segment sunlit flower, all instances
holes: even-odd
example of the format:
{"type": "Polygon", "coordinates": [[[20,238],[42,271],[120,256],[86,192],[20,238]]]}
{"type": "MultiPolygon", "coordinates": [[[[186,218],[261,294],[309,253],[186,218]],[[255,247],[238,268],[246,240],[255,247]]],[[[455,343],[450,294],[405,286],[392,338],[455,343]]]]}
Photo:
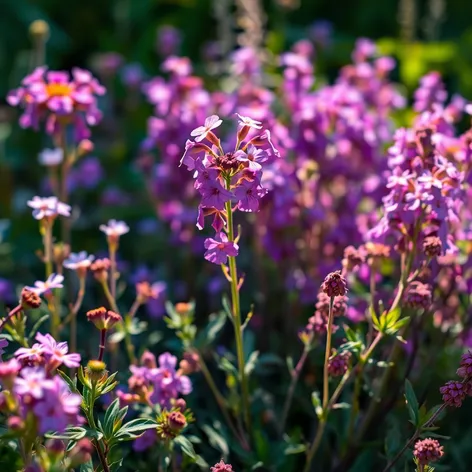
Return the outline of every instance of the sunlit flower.
{"type": "Polygon", "coordinates": [[[54,218],[59,215],[61,215],[66,217],[70,217],[71,208],[69,205],[59,201],[56,197],[42,197],[36,196],[32,198],[34,199],[28,201],[27,204],[29,207],[33,208],[33,217],[38,220],[41,220],[45,218],[54,218]]]}
{"type": "Polygon", "coordinates": [[[216,115],[212,115],[205,120],[204,126],[201,126],[194,129],[190,134],[194,137],[196,142],[199,142],[206,138],[208,134],[214,129],[218,128],[222,124],[222,120],[216,115]]]}
{"type": "Polygon", "coordinates": [[[62,148],[56,148],[54,149],[44,149],[38,156],[38,160],[41,165],[49,167],[53,167],[61,164],[64,158],[64,154],[62,148]]]}
{"type": "Polygon", "coordinates": [[[36,281],[33,287],[25,287],[29,290],[39,295],[41,295],[53,289],[63,288],[62,282],[65,280],[63,275],[52,273],[46,281],[36,281]]]}

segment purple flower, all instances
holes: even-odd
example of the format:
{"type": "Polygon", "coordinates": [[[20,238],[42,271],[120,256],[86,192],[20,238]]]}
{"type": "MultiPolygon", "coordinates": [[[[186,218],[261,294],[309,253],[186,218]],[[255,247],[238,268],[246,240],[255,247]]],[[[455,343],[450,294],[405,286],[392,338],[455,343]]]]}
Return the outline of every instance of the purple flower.
{"type": "Polygon", "coordinates": [[[108,223],[107,225],[100,225],[99,229],[103,232],[110,238],[118,238],[123,235],[129,232],[129,226],[125,222],[112,219],[108,223]]]}
{"type": "Polygon", "coordinates": [[[246,212],[254,212],[258,211],[259,207],[259,201],[267,192],[267,190],[263,188],[257,180],[256,178],[252,181],[245,180],[234,190],[235,198],[239,201],[238,206],[238,210],[246,212]]]}
{"type": "Polygon", "coordinates": [[[86,251],[82,251],[78,253],[71,253],[68,258],[64,260],[63,265],[66,268],[72,270],[87,269],[91,264],[96,257],[92,255],[88,255],[86,251]]]}
{"type": "Polygon", "coordinates": [[[194,129],[190,134],[193,137],[195,137],[195,142],[199,142],[206,138],[208,134],[214,129],[218,128],[222,124],[222,120],[216,115],[212,115],[205,119],[204,126],[201,126],[194,129]]]}
{"type": "Polygon", "coordinates": [[[68,346],[67,342],[63,342],[57,343],[53,337],[49,333],[45,335],[37,333],[35,338],[43,347],[43,356],[54,369],[63,364],[70,368],[80,367],[81,356],[76,353],[72,353],[68,354],[68,346]]]}
{"type": "Polygon", "coordinates": [[[52,273],[45,282],[39,281],[35,282],[34,287],[25,287],[29,290],[39,295],[41,295],[53,289],[63,288],[63,284],[64,276],[57,274],[52,273]]]}
{"type": "Polygon", "coordinates": [[[176,399],[179,394],[186,395],[192,391],[192,385],[190,379],[186,376],[182,375],[176,371],[177,362],[177,358],[167,352],[160,355],[158,359],[159,367],[151,370],[149,375],[154,388],[150,399],[154,404],[158,404],[165,408],[171,408],[171,399],[176,399]]]}
{"type": "Polygon", "coordinates": [[[44,346],[36,342],[31,348],[19,348],[15,353],[16,358],[20,361],[27,363],[34,364],[40,364],[43,360],[44,346]]]}
{"type": "Polygon", "coordinates": [[[66,126],[73,125],[75,138],[78,142],[89,137],[90,133],[88,126],[96,125],[101,120],[101,113],[98,109],[96,96],[105,94],[105,90],[92,75],[90,72],[77,68],[72,69],[72,79],[67,72],[57,71],[47,71],[47,67],[39,67],[23,79],[21,87],[10,92],[7,97],[8,103],[12,106],[21,106],[25,110],[20,119],[20,125],[25,128],[38,128],[40,121],[45,121],[47,133],[56,137],[60,135],[66,126]]]}
{"type": "Polygon", "coordinates": [[[156,429],[150,429],[152,430],[147,430],[133,442],[133,449],[138,452],[141,452],[146,450],[153,446],[156,442],[158,438],[156,429]]]}
{"type": "Polygon", "coordinates": [[[226,189],[220,184],[218,180],[209,180],[209,179],[202,182],[198,189],[202,196],[201,205],[205,207],[210,207],[214,208],[218,210],[224,210],[226,202],[230,201],[233,196],[233,193],[226,189]]]}
{"type": "Polygon", "coordinates": [[[38,220],[42,220],[44,218],[54,218],[59,215],[70,217],[71,207],[68,205],[59,201],[56,197],[42,197],[36,196],[32,198],[34,199],[28,201],[27,204],[29,207],[33,208],[33,217],[38,220]]]}
{"type": "Polygon", "coordinates": [[[62,163],[64,158],[64,154],[62,148],[57,148],[53,149],[44,149],[38,156],[38,160],[40,164],[44,166],[51,167],[57,166],[62,163]]]}
{"type": "Polygon", "coordinates": [[[234,257],[238,255],[239,248],[237,244],[229,241],[227,236],[224,232],[220,232],[215,235],[215,238],[207,238],[205,241],[204,246],[207,250],[204,256],[207,260],[215,264],[222,264],[226,262],[228,256],[234,257]]]}

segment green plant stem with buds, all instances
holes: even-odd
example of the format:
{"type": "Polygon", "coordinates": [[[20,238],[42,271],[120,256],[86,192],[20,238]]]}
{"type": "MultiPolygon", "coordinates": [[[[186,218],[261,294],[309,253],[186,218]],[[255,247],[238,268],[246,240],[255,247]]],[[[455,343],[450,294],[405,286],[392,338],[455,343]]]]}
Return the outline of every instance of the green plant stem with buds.
{"type": "MultiPolygon", "coordinates": [[[[243,416],[249,434],[251,434],[251,419],[250,412],[249,389],[247,376],[245,372],[245,360],[243,344],[243,333],[241,319],[240,301],[239,294],[236,258],[228,255],[231,283],[230,281],[232,300],[233,320],[238,363],[238,368],[241,385],[241,390],[243,409],[243,416]]],[[[234,242],[235,238],[234,235],[233,214],[230,200],[226,204],[228,241],[234,242]]],[[[228,178],[227,183],[227,188],[230,189],[230,182],[228,178]]]]}

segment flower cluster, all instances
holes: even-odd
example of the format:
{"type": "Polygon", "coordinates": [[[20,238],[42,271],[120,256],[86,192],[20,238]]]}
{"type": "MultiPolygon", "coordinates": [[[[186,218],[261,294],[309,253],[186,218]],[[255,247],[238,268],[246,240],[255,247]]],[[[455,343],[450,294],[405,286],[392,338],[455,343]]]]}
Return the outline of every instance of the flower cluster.
{"type": "Polygon", "coordinates": [[[44,120],[46,124],[46,133],[58,138],[68,125],[74,127],[74,135],[77,142],[90,136],[89,126],[95,126],[101,119],[101,113],[97,105],[97,95],[103,95],[105,90],[92,75],[89,71],[77,68],[72,69],[72,79],[67,72],[59,71],[47,71],[46,67],[39,67],[23,79],[21,87],[9,93],[7,100],[10,105],[24,107],[24,112],[20,119],[20,125],[25,128],[31,127],[37,130],[40,122],[44,120]]]}
{"type": "Polygon", "coordinates": [[[460,366],[456,374],[464,379],[460,381],[449,380],[445,385],[440,388],[440,392],[442,395],[443,402],[449,406],[457,407],[461,407],[462,403],[467,396],[472,396],[472,356],[470,352],[466,352],[461,359],[460,366]]]}
{"type": "Polygon", "coordinates": [[[69,388],[62,378],[55,373],[57,368],[62,365],[72,368],[80,366],[80,355],[75,353],[68,353],[68,347],[66,342],[57,343],[49,334],[43,335],[38,333],[36,337],[37,342],[30,348],[20,348],[15,353],[15,357],[7,362],[0,363],[0,382],[5,390],[1,395],[1,408],[9,414],[9,425],[17,430],[23,430],[29,434],[44,434],[51,431],[63,431],[67,426],[80,424],[84,421],[79,415],[82,398],[78,395],[70,392],[69,388]],[[30,417],[36,420],[31,424],[30,417]],[[36,432],[30,430],[37,428],[36,432]]]}
{"type": "Polygon", "coordinates": [[[239,119],[235,150],[230,152],[224,152],[220,139],[212,132],[223,123],[216,114],[205,119],[205,124],[193,130],[190,135],[195,137],[195,141],[187,140],[186,149],[181,161],[189,171],[194,171],[195,185],[201,196],[197,222],[197,227],[203,230],[205,216],[213,216],[212,226],[216,232],[216,237],[205,239],[205,258],[216,264],[224,264],[228,256],[233,257],[238,254],[238,246],[234,237],[232,224],[227,224],[229,215],[237,209],[244,212],[258,212],[260,199],[266,194],[267,190],[262,184],[263,164],[281,155],[272,144],[269,131],[259,131],[262,127],[260,122],[238,115],[239,119]]]}
{"type": "Polygon", "coordinates": [[[428,438],[416,442],[413,453],[419,464],[424,465],[429,464],[438,460],[443,456],[444,452],[443,448],[437,440],[428,438]]]}
{"type": "Polygon", "coordinates": [[[129,366],[132,374],[128,381],[129,393],[119,392],[119,396],[123,403],[141,402],[159,405],[163,408],[171,409],[173,405],[180,395],[188,395],[192,390],[192,385],[190,379],[179,370],[177,370],[177,358],[169,353],[164,353],[159,356],[157,364],[155,358],[151,353],[147,352],[145,357],[141,359],[141,366],[129,366]]]}

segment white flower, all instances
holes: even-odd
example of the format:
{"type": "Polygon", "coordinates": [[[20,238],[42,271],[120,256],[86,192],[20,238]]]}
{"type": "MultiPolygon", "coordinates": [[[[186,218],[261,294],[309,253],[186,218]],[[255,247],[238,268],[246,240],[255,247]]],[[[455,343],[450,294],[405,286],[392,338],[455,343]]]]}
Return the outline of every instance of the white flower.
{"type": "Polygon", "coordinates": [[[59,201],[56,197],[42,197],[36,196],[32,198],[34,199],[28,201],[27,204],[29,207],[33,208],[33,217],[38,220],[48,217],[54,217],[60,215],[68,217],[70,216],[71,208],[70,206],[64,203],[59,201]]]}
{"type": "Polygon", "coordinates": [[[41,165],[48,166],[57,166],[62,162],[64,158],[64,154],[62,148],[56,148],[54,149],[44,149],[38,156],[38,160],[41,165]]]}
{"type": "Polygon", "coordinates": [[[103,232],[109,237],[113,237],[117,238],[129,232],[129,226],[125,222],[112,219],[108,223],[107,225],[100,225],[99,229],[103,232]]]}
{"type": "Polygon", "coordinates": [[[86,251],[82,251],[78,253],[71,253],[67,259],[63,263],[64,267],[72,270],[76,270],[80,268],[88,268],[91,264],[95,258],[93,255],[88,255],[86,251]]]}
{"type": "Polygon", "coordinates": [[[28,286],[26,288],[31,291],[37,294],[37,295],[41,295],[48,291],[52,289],[58,288],[62,288],[63,286],[62,282],[64,281],[64,277],[59,274],[52,273],[46,281],[36,281],[33,288],[28,286]]]}
{"type": "Polygon", "coordinates": [[[242,116],[238,113],[236,113],[239,119],[239,124],[243,126],[247,126],[251,128],[258,129],[262,129],[262,123],[259,121],[254,120],[251,118],[244,116],[242,116]]]}

